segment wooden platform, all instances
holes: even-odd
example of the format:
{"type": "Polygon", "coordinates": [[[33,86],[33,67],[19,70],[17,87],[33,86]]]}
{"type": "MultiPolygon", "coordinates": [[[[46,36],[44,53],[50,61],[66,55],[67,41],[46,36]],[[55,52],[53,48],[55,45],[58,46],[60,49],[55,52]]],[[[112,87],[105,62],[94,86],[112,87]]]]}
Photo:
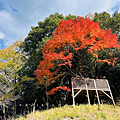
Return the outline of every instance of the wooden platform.
{"type": "Polygon", "coordinates": [[[90,105],[90,99],[89,95],[90,93],[88,92],[92,91],[95,91],[99,106],[100,106],[100,98],[99,100],[100,93],[104,94],[109,97],[112,101],[115,108],[115,103],[113,98],[112,93],[110,89],[110,87],[107,79],[98,79],[82,78],[73,78],[71,79],[72,87],[72,92],[73,102],[73,106],[75,106],[75,97],[77,96],[81,93],[83,92],[81,91],[86,91],[86,95],[88,100],[88,105],[90,105]],[[109,95],[108,93],[109,91],[109,95]]]}

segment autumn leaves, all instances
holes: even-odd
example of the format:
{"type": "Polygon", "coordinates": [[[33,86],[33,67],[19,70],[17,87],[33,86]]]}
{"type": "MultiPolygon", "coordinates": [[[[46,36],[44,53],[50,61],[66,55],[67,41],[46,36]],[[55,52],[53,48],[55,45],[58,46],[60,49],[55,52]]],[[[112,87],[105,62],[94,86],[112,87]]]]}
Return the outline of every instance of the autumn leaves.
{"type": "Polygon", "coordinates": [[[53,38],[47,41],[42,50],[43,58],[45,60],[40,61],[40,65],[39,63],[37,70],[35,72],[36,77],[40,82],[44,84],[45,82],[44,78],[48,80],[49,82],[50,83],[53,79],[50,78],[60,75],[58,72],[59,71],[61,66],[66,66],[70,69],[72,65],[72,62],[74,54],[75,53],[79,52],[79,51],[84,49],[85,50],[96,58],[97,58],[97,60],[93,62],[105,62],[109,64],[110,65],[114,65],[114,64],[117,59],[118,58],[104,59],[106,60],[100,59],[98,59],[98,55],[95,53],[98,51],[104,51],[108,48],[118,48],[119,46],[118,44],[116,35],[111,33],[110,29],[108,30],[106,30],[100,29],[99,24],[90,20],[89,18],[85,17],[86,18],[80,17],[79,16],[73,20],[72,19],[66,20],[61,20],[60,24],[59,25],[55,30],[53,34],[53,38]]]}

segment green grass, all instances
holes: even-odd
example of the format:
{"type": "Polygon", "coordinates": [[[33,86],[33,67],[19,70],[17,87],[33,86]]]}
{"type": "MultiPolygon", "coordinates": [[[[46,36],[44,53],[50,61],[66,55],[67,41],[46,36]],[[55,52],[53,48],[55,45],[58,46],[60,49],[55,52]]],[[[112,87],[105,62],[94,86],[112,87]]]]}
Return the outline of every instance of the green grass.
{"type": "Polygon", "coordinates": [[[74,120],[120,120],[120,107],[118,106],[117,105],[115,109],[113,106],[114,105],[103,105],[100,107],[97,106],[99,105],[89,105],[91,106],[85,105],[81,105],[73,107],[71,106],[65,106],[57,108],[52,108],[48,110],[42,111],[36,111],[33,115],[33,113],[27,115],[27,118],[20,117],[20,118],[16,120],[64,120],[62,119],[66,118],[66,120],[71,120],[69,119],[74,120]]]}

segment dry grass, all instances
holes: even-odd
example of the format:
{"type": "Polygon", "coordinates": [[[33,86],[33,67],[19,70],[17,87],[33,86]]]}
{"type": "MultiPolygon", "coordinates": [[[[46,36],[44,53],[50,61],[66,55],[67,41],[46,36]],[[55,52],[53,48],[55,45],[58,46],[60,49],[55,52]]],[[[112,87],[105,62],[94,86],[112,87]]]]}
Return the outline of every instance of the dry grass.
{"type": "Polygon", "coordinates": [[[91,105],[90,107],[87,105],[80,105],[78,106],[73,107],[71,106],[65,106],[57,108],[53,108],[48,110],[42,111],[36,111],[33,115],[33,113],[27,115],[27,117],[25,118],[22,117],[16,120],[72,120],[70,119],[77,120],[120,120],[120,107],[118,106],[117,105],[115,109],[113,105],[103,105],[100,107],[97,106],[99,105],[91,105]]]}

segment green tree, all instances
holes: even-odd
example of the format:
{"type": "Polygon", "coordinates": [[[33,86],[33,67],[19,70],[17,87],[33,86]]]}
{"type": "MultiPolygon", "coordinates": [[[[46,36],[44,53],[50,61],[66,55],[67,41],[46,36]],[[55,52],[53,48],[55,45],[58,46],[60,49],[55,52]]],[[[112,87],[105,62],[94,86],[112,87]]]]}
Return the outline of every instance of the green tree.
{"type": "Polygon", "coordinates": [[[113,15],[112,16],[108,13],[107,12],[103,12],[98,14],[99,13],[95,13],[94,16],[93,20],[98,23],[99,23],[99,24],[101,28],[106,30],[107,29],[111,28],[112,33],[115,34],[116,33],[119,41],[120,37],[119,39],[120,25],[120,13],[117,12],[119,11],[115,11],[113,15]]]}
{"type": "Polygon", "coordinates": [[[1,50],[0,51],[0,89],[2,97],[1,98],[2,103],[3,107],[4,119],[6,119],[5,112],[6,107],[8,107],[12,104],[11,103],[15,102],[14,110],[14,114],[16,114],[16,100],[21,97],[20,96],[19,94],[20,86],[21,82],[18,81],[20,76],[19,77],[18,72],[22,67],[26,60],[24,55],[24,58],[23,55],[21,51],[20,50],[19,45],[23,43],[21,42],[23,41],[19,40],[17,41],[12,45],[11,45],[8,47],[1,50]]]}
{"type": "MultiPolygon", "coordinates": [[[[119,82],[120,76],[119,78],[120,66],[120,50],[114,48],[114,49],[111,50],[110,48],[107,52],[107,53],[110,52],[113,54],[111,55],[118,58],[118,59],[115,65],[116,66],[109,66],[106,64],[99,64],[97,70],[98,68],[98,73],[99,77],[104,76],[106,76],[109,81],[111,88],[113,92],[113,95],[119,97],[120,95],[120,86],[119,82]]],[[[93,21],[94,19],[94,21],[99,23],[99,24],[102,29],[111,28],[112,34],[115,34],[113,33],[117,34],[118,42],[120,42],[120,13],[117,12],[119,11],[115,11],[113,15],[110,16],[110,14],[106,12],[98,13],[100,14],[96,13],[95,14],[93,21]]],[[[105,54],[104,52],[103,54],[105,54]]]]}
{"type": "Polygon", "coordinates": [[[58,25],[61,19],[65,19],[64,18],[62,14],[54,13],[56,14],[52,14],[48,17],[46,17],[44,21],[42,21],[38,22],[38,26],[32,27],[31,28],[30,32],[29,32],[27,37],[25,38],[24,43],[24,52],[25,52],[27,56],[29,56],[27,63],[28,64],[26,64],[30,71],[30,75],[32,71],[32,75],[34,72],[34,71],[39,63],[39,60],[42,59],[41,55],[42,57],[41,49],[44,44],[44,42],[51,38],[52,37],[52,33],[58,25]]]}
{"type": "Polygon", "coordinates": [[[111,25],[110,21],[111,23],[110,18],[111,20],[110,14],[106,12],[102,12],[102,13],[97,14],[99,13],[95,13],[93,20],[98,23],[99,23],[99,25],[102,29],[106,29],[105,30],[110,28],[111,26],[111,25]]]}

